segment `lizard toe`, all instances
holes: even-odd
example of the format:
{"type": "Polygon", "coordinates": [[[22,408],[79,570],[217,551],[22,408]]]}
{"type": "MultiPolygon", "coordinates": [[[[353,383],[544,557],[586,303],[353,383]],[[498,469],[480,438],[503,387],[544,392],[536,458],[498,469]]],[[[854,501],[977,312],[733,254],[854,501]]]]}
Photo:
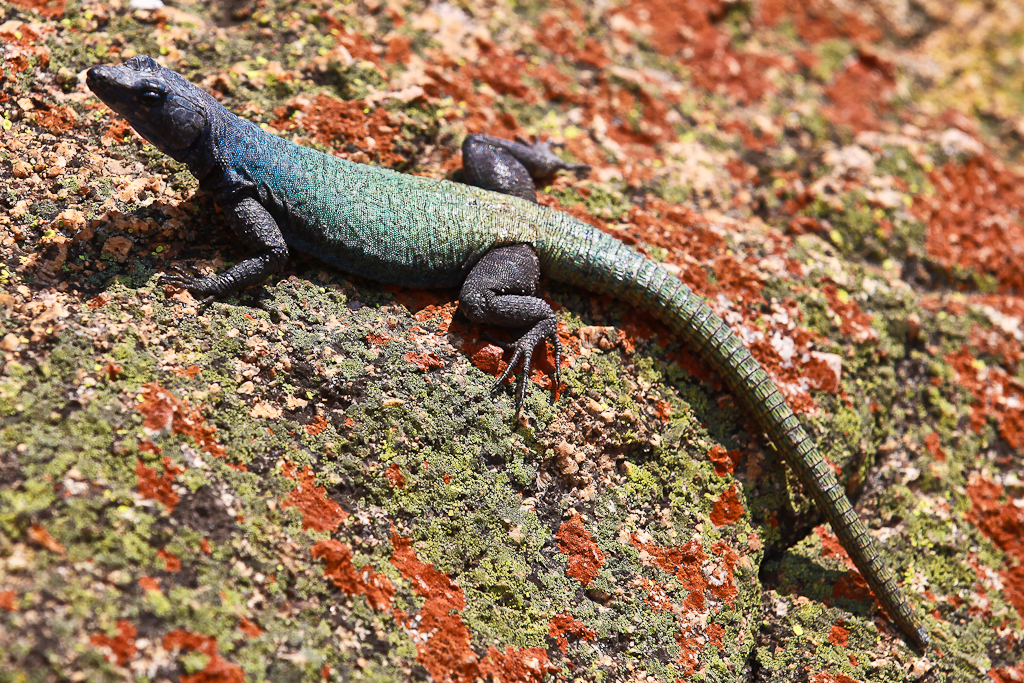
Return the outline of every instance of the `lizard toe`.
{"type": "Polygon", "coordinates": [[[506,351],[512,350],[516,348],[516,344],[513,342],[507,342],[496,337],[486,332],[481,333],[481,337],[490,343],[493,344],[506,351]]]}
{"type": "Polygon", "coordinates": [[[507,350],[514,350],[513,357],[509,360],[505,369],[495,383],[494,388],[497,389],[513,374],[523,355],[523,349],[517,345],[514,344],[501,347],[507,350]]]}
{"type": "Polygon", "coordinates": [[[493,343],[506,350],[513,351],[513,354],[501,375],[495,383],[495,388],[500,387],[514,372],[517,376],[515,391],[516,405],[516,416],[520,413],[525,400],[532,359],[538,345],[550,339],[554,347],[555,355],[554,361],[555,365],[553,391],[561,384],[560,368],[562,351],[562,345],[557,333],[557,323],[553,318],[542,320],[513,343],[500,341],[485,333],[483,336],[493,343]]]}

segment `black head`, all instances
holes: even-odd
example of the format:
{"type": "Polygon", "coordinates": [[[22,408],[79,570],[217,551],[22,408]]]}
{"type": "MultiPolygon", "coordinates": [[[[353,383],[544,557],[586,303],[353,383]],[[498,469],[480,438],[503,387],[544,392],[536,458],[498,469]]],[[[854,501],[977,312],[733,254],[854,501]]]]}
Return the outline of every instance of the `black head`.
{"type": "Polygon", "coordinates": [[[190,83],[175,72],[161,66],[149,56],[135,56],[120,65],[106,65],[93,67],[87,71],[87,86],[108,106],[126,119],[141,136],[165,153],[178,160],[184,160],[189,150],[207,129],[212,107],[218,106],[215,100],[206,92],[190,83]]]}

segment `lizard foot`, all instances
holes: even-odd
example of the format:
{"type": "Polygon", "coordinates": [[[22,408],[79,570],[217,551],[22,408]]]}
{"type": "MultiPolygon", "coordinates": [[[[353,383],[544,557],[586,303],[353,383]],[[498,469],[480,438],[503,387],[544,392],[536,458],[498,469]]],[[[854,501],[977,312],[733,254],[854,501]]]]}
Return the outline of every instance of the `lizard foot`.
{"type": "Polygon", "coordinates": [[[176,265],[170,265],[171,273],[162,273],[159,279],[159,284],[171,286],[187,290],[194,295],[208,295],[198,302],[200,307],[204,307],[216,299],[218,293],[217,278],[199,275],[193,275],[186,272],[176,265]]]}
{"type": "Polygon", "coordinates": [[[577,178],[584,178],[590,173],[591,166],[584,164],[574,164],[565,161],[553,153],[552,147],[565,147],[564,143],[553,143],[549,141],[541,141],[539,138],[532,140],[517,135],[515,141],[532,149],[532,151],[540,157],[547,171],[546,175],[550,175],[559,170],[571,171],[576,174],[577,178]]]}
{"type": "Polygon", "coordinates": [[[514,351],[506,368],[494,385],[495,390],[501,386],[513,373],[521,360],[522,369],[518,376],[516,386],[516,407],[515,414],[517,418],[521,411],[525,398],[528,377],[533,355],[537,345],[542,343],[547,339],[551,339],[555,350],[555,367],[553,391],[560,385],[560,369],[562,345],[557,333],[557,325],[555,319],[545,319],[538,323],[514,342],[503,342],[486,333],[482,336],[505,351],[514,351]]]}

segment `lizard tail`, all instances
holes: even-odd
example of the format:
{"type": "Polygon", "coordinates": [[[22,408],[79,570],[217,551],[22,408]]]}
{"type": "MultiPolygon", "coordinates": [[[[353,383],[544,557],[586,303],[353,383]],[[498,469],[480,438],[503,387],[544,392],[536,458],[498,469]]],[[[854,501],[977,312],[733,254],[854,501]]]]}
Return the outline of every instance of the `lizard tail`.
{"type": "Polygon", "coordinates": [[[892,620],[923,650],[930,642],[929,636],[917,614],[898,586],[894,573],[882,556],[878,546],[849,502],[832,469],[764,369],[727,325],[707,304],[672,273],[617,240],[610,240],[577,252],[572,264],[552,263],[546,273],[552,278],[611,295],[650,311],[662,320],[723,377],[731,391],[754,417],[800,480],[828,521],[854,563],[892,620]]]}

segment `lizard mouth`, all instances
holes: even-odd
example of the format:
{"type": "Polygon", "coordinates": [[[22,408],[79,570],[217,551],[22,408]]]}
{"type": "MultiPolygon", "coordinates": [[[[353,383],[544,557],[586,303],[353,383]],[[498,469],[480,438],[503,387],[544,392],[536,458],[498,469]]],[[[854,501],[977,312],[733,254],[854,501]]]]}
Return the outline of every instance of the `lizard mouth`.
{"type": "Polygon", "coordinates": [[[105,66],[95,66],[88,70],[86,76],[86,83],[88,88],[102,100],[107,101],[106,95],[109,91],[109,67],[105,66]]]}

